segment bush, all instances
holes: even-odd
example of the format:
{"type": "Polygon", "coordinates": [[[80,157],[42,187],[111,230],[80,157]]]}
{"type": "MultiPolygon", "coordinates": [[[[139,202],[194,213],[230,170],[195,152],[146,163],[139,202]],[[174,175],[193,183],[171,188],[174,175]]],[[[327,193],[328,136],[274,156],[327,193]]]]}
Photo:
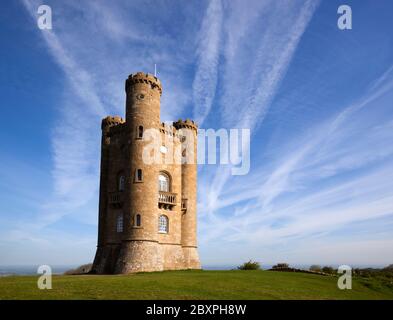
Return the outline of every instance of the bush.
{"type": "Polygon", "coordinates": [[[260,269],[260,265],[259,263],[255,261],[249,260],[249,261],[244,263],[237,268],[240,270],[258,270],[260,269]]]}
{"type": "Polygon", "coordinates": [[[311,265],[309,269],[311,271],[317,272],[321,272],[322,269],[321,266],[317,265],[311,265]]]}
{"type": "Polygon", "coordinates": [[[89,264],[85,264],[78,267],[79,268],[69,270],[64,273],[66,275],[71,275],[86,274],[90,272],[92,267],[92,265],[90,262],[89,264]]]}
{"type": "Polygon", "coordinates": [[[287,269],[289,268],[289,264],[285,263],[279,263],[275,265],[271,268],[274,269],[287,269]]]}

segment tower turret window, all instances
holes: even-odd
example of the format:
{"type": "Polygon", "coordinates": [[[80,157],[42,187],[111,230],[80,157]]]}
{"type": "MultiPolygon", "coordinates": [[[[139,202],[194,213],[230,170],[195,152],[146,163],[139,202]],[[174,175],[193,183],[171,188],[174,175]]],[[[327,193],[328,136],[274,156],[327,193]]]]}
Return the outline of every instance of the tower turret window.
{"type": "Polygon", "coordinates": [[[117,216],[116,227],[116,231],[119,233],[123,232],[123,214],[121,214],[117,216]]]}
{"type": "Polygon", "coordinates": [[[145,99],[145,95],[141,93],[142,94],[139,94],[135,97],[139,100],[144,100],[145,99]]]}
{"type": "Polygon", "coordinates": [[[118,181],[118,191],[124,191],[125,187],[125,177],[124,175],[120,175],[118,181]]]}
{"type": "Polygon", "coordinates": [[[135,226],[140,227],[141,225],[141,216],[140,214],[136,214],[135,219],[135,226]]]}
{"type": "Polygon", "coordinates": [[[170,179],[168,175],[168,174],[161,172],[159,175],[158,179],[159,191],[168,192],[170,191],[170,179]]]}
{"type": "Polygon", "coordinates": [[[142,139],[143,137],[143,133],[144,129],[143,126],[139,126],[137,129],[137,137],[138,139],[142,139]]]}
{"type": "Polygon", "coordinates": [[[143,181],[143,174],[142,169],[137,169],[135,172],[135,180],[136,182],[140,182],[143,181]]]}
{"type": "Polygon", "coordinates": [[[160,215],[159,217],[158,226],[159,233],[168,233],[168,223],[169,225],[168,217],[164,215],[160,215]]]}

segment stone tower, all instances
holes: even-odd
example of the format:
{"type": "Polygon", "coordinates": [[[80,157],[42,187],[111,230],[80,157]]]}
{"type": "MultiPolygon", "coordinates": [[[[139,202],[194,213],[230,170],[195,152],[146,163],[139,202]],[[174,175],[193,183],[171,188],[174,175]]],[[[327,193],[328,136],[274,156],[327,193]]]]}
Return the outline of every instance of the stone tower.
{"type": "Polygon", "coordinates": [[[197,140],[197,125],[191,120],[180,120],[169,125],[160,122],[160,102],[162,87],[158,78],[152,75],[139,72],[128,77],[125,84],[126,96],[126,116],[124,121],[121,117],[107,117],[102,120],[101,163],[99,209],[98,243],[92,271],[99,274],[112,273],[125,273],[182,269],[200,269],[200,264],[197,249],[196,223],[197,167],[196,162],[197,140]]]}

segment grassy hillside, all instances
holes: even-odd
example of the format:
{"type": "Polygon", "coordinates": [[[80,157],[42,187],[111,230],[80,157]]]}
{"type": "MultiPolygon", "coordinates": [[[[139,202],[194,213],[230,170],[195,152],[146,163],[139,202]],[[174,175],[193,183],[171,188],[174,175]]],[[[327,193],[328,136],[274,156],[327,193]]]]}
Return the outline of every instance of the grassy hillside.
{"type": "Polygon", "coordinates": [[[393,299],[393,286],[371,280],[367,282],[354,279],[353,284],[353,289],[344,291],[337,288],[337,278],[333,276],[324,276],[308,274],[265,271],[167,271],[169,272],[144,273],[125,276],[121,275],[105,276],[90,275],[80,276],[54,276],[52,282],[53,290],[38,290],[37,283],[38,276],[17,276],[0,278],[0,299],[393,299]]]}

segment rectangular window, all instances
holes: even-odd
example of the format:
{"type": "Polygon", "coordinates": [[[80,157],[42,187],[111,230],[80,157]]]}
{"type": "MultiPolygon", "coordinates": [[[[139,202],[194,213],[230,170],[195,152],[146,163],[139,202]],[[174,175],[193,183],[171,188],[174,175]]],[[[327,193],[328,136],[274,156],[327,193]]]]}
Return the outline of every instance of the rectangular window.
{"type": "Polygon", "coordinates": [[[142,169],[137,169],[135,173],[135,180],[136,182],[140,182],[143,181],[143,176],[142,169]]]}
{"type": "Polygon", "coordinates": [[[123,232],[123,215],[119,215],[117,218],[116,231],[119,233],[123,232]]]}
{"type": "Polygon", "coordinates": [[[158,228],[159,233],[168,233],[168,220],[167,216],[163,215],[161,215],[160,217],[159,215],[158,228]]]}
{"type": "Polygon", "coordinates": [[[143,137],[143,126],[139,126],[138,128],[137,135],[138,139],[142,139],[143,137]]]}
{"type": "Polygon", "coordinates": [[[140,227],[141,225],[141,216],[142,215],[138,214],[136,216],[136,221],[135,222],[136,226],[140,227]]]}

